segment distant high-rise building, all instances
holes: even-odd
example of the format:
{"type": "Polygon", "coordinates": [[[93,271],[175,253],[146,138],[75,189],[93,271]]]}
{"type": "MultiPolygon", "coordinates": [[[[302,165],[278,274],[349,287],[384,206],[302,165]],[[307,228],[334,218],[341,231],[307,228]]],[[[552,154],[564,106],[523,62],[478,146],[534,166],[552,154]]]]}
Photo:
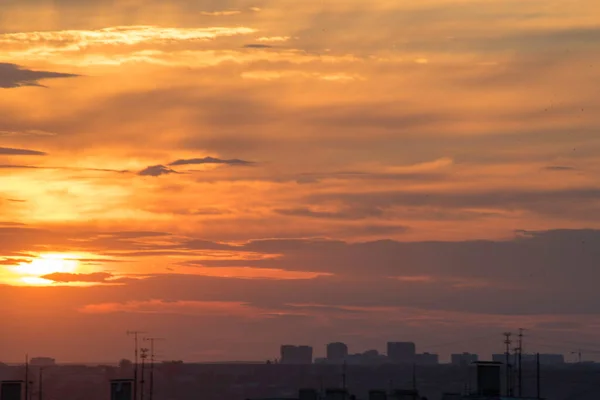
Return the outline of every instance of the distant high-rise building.
{"type": "Polygon", "coordinates": [[[298,349],[298,359],[299,363],[304,364],[312,364],[313,360],[313,348],[310,346],[299,346],[298,349]]]}
{"type": "Polygon", "coordinates": [[[281,345],[281,358],[280,362],[283,364],[312,364],[313,358],[313,347],[308,346],[281,345]]]}
{"type": "Polygon", "coordinates": [[[478,361],[478,356],[479,355],[466,352],[465,353],[459,354],[452,354],[451,357],[451,364],[457,366],[466,366],[478,361]]]}
{"type": "Polygon", "coordinates": [[[33,366],[46,367],[55,366],[57,361],[53,358],[47,357],[35,357],[30,360],[30,365],[33,366]]]}
{"type": "Polygon", "coordinates": [[[414,357],[414,363],[418,365],[437,365],[439,362],[439,357],[437,354],[433,354],[429,353],[425,352],[427,353],[420,354],[416,354],[414,357]]]}
{"type": "MultiPolygon", "coordinates": [[[[560,354],[540,354],[540,364],[545,365],[561,365],[565,363],[564,355],[560,354]]],[[[522,363],[536,363],[536,354],[522,354],[522,363]]],[[[506,354],[493,354],[491,359],[495,362],[506,363],[506,354]]],[[[509,363],[514,364],[515,362],[515,357],[511,353],[509,363]]]]}
{"type": "Polygon", "coordinates": [[[411,342],[387,342],[387,353],[389,361],[396,363],[413,363],[415,360],[416,348],[415,343],[411,342]]]}
{"type": "MultiPolygon", "coordinates": [[[[505,363],[506,361],[506,356],[507,355],[498,353],[499,354],[492,354],[492,361],[494,362],[501,363],[505,363]]],[[[511,363],[512,362],[514,357],[511,354],[510,359],[511,363]]]]}
{"type": "MultiPolygon", "coordinates": [[[[539,357],[540,364],[545,365],[561,365],[565,363],[564,355],[560,354],[540,354],[539,357]]],[[[525,363],[532,364],[536,362],[536,354],[522,354],[522,362],[525,363]]]]}
{"type": "Polygon", "coordinates": [[[346,344],[339,342],[334,342],[336,343],[331,343],[327,345],[327,360],[334,362],[343,362],[348,356],[348,347],[346,344]]]}
{"type": "Polygon", "coordinates": [[[387,357],[382,355],[376,350],[368,350],[364,352],[357,354],[349,354],[346,359],[347,363],[353,365],[372,365],[385,364],[387,360],[387,357]]]}

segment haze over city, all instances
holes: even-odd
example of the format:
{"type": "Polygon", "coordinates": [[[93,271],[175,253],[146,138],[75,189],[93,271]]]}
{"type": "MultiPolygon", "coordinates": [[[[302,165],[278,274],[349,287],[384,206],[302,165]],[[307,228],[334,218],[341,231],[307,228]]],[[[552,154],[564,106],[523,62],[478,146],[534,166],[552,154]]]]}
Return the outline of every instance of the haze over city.
{"type": "Polygon", "coordinates": [[[371,0],[292,1],[288,0],[119,0],[3,0],[0,10],[0,362],[22,363],[25,354],[53,357],[63,363],[114,362],[133,355],[128,329],[163,338],[158,356],[165,360],[206,361],[264,361],[278,356],[281,344],[313,345],[316,356],[324,356],[326,343],[341,341],[357,352],[375,349],[384,353],[387,341],[415,341],[420,352],[436,352],[446,361],[451,353],[466,351],[486,355],[503,352],[502,332],[525,328],[528,352],[563,353],[570,361],[581,348],[587,360],[598,359],[600,252],[600,147],[598,108],[600,5],[594,0],[371,0]]]}

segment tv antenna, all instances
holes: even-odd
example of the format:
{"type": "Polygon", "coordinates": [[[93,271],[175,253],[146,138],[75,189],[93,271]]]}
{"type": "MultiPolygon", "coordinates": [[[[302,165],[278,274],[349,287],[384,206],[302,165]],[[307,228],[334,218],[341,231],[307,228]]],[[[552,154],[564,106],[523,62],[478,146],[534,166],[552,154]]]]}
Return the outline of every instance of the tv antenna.
{"type": "Polygon", "coordinates": [[[138,361],[139,349],[138,345],[139,335],[148,332],[138,331],[129,331],[129,330],[125,333],[129,336],[133,336],[135,349],[134,350],[134,376],[133,399],[138,400],[137,394],[138,390],[138,361]]]}
{"type": "Polygon", "coordinates": [[[142,340],[150,342],[150,371],[149,394],[149,400],[153,400],[154,382],[154,374],[155,352],[155,341],[163,341],[167,339],[162,338],[152,337],[148,337],[142,340]]]}
{"type": "Polygon", "coordinates": [[[511,378],[511,373],[510,354],[511,356],[510,347],[512,343],[511,337],[512,333],[510,332],[506,332],[502,334],[505,338],[504,342],[505,346],[506,366],[506,392],[507,396],[512,397],[511,378]]]}

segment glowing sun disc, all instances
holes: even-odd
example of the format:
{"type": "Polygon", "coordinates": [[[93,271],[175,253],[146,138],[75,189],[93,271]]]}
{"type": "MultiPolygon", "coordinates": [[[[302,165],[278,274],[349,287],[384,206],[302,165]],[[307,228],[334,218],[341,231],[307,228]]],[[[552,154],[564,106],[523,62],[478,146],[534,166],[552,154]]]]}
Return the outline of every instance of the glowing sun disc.
{"type": "Polygon", "coordinates": [[[66,254],[43,254],[33,260],[29,263],[22,263],[15,268],[19,274],[38,278],[47,275],[55,273],[73,273],[77,271],[79,264],[77,260],[66,254]]]}

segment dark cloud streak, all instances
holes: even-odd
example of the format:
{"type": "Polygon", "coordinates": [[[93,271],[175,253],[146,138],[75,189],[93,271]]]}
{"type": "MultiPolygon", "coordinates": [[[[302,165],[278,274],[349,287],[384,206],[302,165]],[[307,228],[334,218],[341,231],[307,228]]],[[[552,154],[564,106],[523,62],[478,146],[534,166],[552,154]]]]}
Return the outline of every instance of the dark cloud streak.
{"type": "Polygon", "coordinates": [[[42,276],[41,278],[59,283],[103,283],[113,277],[113,275],[109,273],[103,272],[96,273],[84,274],[62,273],[55,273],[42,276]]]}
{"type": "Polygon", "coordinates": [[[40,151],[25,149],[8,148],[0,147],[0,155],[9,155],[30,156],[45,156],[48,154],[40,151]]]}
{"type": "Polygon", "coordinates": [[[146,176],[157,177],[162,175],[177,174],[178,174],[178,172],[163,165],[153,165],[155,166],[150,166],[143,170],[139,172],[138,173],[139,176],[146,176]]]}
{"type": "Polygon", "coordinates": [[[197,165],[208,164],[223,164],[237,166],[247,166],[255,164],[253,162],[237,159],[233,159],[225,160],[217,158],[209,157],[203,157],[205,158],[185,159],[180,159],[169,164],[169,166],[197,165]]]}
{"type": "Polygon", "coordinates": [[[76,77],[79,75],[54,72],[29,70],[14,64],[4,63],[0,63],[0,88],[16,88],[30,86],[43,87],[39,82],[40,80],[54,78],[67,78],[76,77]]]}

